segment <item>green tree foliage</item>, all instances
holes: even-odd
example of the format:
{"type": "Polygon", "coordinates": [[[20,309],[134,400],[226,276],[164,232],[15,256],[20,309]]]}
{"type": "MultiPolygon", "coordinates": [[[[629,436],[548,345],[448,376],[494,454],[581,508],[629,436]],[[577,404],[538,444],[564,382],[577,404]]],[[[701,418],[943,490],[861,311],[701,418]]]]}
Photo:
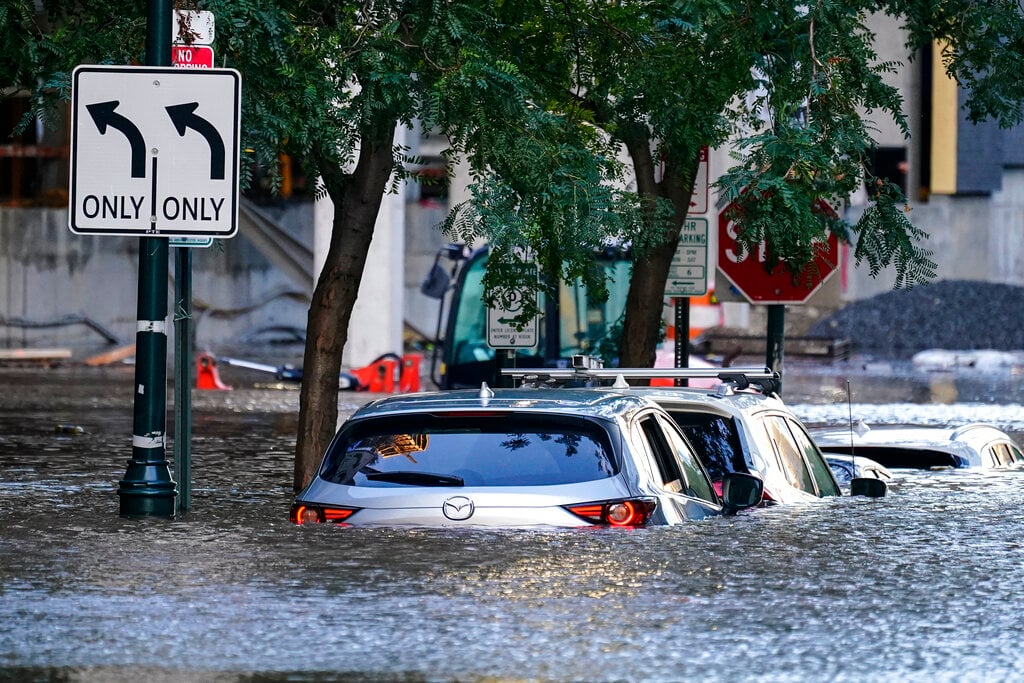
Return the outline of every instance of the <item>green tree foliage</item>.
{"type": "Polygon", "coordinates": [[[885,78],[904,65],[879,60],[868,18],[880,16],[905,28],[909,55],[940,41],[946,71],[968,90],[967,109],[976,121],[991,115],[1007,126],[1020,122],[1024,83],[1020,76],[1024,30],[1019,2],[1011,0],[978,3],[967,0],[820,0],[808,3],[774,0],[752,3],[711,0],[616,2],[520,0],[501,4],[503,40],[545,87],[548,108],[564,111],[599,129],[629,152],[640,205],[646,208],[647,235],[634,245],[635,261],[622,337],[622,363],[641,366],[653,361],[665,284],[680,225],[686,214],[700,146],[733,145],[735,165],[718,180],[723,204],[732,204],[741,249],[753,251],[766,243],[769,269],[781,259],[795,276],[812,260],[828,229],[856,245],[855,256],[875,274],[894,265],[899,287],[910,287],[934,277],[934,262],[924,245],[927,235],[911,223],[901,190],[886,179],[871,177],[868,161],[874,146],[873,122],[886,116],[908,133],[900,96],[885,78]],[[853,226],[814,209],[821,200],[840,205],[863,184],[871,190],[873,202],[853,226]]]}
{"type": "MultiPolygon", "coordinates": [[[[335,206],[333,240],[310,307],[294,484],[303,486],[336,427],[338,374],[349,322],[381,198],[406,172],[407,152],[394,142],[397,128],[417,120],[451,140],[450,157],[469,163],[475,200],[454,210],[445,226],[454,236],[489,240],[495,266],[536,262],[541,286],[580,276],[598,293],[591,255],[609,242],[632,244],[635,260],[622,336],[622,363],[639,366],[653,361],[669,264],[689,203],[701,146],[733,145],[736,164],[719,180],[723,199],[734,204],[740,242],[751,251],[766,242],[769,255],[799,273],[829,228],[851,242],[873,273],[895,265],[901,287],[931,278],[934,265],[922,245],[926,235],[911,224],[899,188],[867,172],[875,117],[889,117],[906,130],[901,98],[885,77],[902,65],[879,61],[867,18],[876,13],[905,27],[911,53],[940,39],[947,71],[969,90],[968,110],[977,120],[991,115],[1008,126],[1021,120],[1024,25],[1018,3],[1010,0],[844,0],[736,2],[732,0],[403,0],[345,3],[328,0],[179,0],[179,6],[211,10],[217,17],[217,61],[243,73],[243,144],[247,157],[273,172],[281,151],[302,160],[335,206]],[[873,189],[874,202],[855,225],[844,225],[813,209],[822,200],[839,203],[863,183],[873,189]]],[[[67,97],[71,70],[77,63],[141,63],[145,36],[144,7],[107,0],[0,0],[0,84],[34,90],[34,113],[45,117],[49,106],[67,97]]],[[[487,274],[487,298],[491,301],[533,284],[522,269],[499,267],[487,274]]]]}
{"type": "MultiPolygon", "coordinates": [[[[450,158],[464,160],[473,172],[478,200],[452,225],[516,235],[495,252],[495,264],[539,261],[543,283],[580,275],[598,289],[604,284],[592,277],[590,246],[599,242],[598,235],[621,235],[631,227],[628,198],[607,182],[619,171],[616,163],[594,152],[593,135],[573,124],[562,113],[545,109],[537,85],[490,39],[498,29],[495,3],[487,0],[340,3],[326,0],[210,0],[177,4],[179,8],[212,10],[217,20],[216,65],[237,68],[243,75],[242,127],[245,156],[273,174],[281,151],[305,162],[307,175],[322,179],[319,189],[335,206],[332,240],[309,310],[295,473],[295,487],[304,486],[336,428],[338,377],[350,319],[382,197],[406,174],[407,151],[395,143],[397,128],[417,121],[451,140],[450,158]]],[[[51,107],[67,99],[71,70],[80,63],[142,63],[145,50],[145,4],[126,5],[108,0],[65,1],[2,0],[4,84],[34,90],[34,113],[46,120],[51,107]]],[[[489,294],[526,285],[515,278],[506,282],[492,273],[489,294]]]]}

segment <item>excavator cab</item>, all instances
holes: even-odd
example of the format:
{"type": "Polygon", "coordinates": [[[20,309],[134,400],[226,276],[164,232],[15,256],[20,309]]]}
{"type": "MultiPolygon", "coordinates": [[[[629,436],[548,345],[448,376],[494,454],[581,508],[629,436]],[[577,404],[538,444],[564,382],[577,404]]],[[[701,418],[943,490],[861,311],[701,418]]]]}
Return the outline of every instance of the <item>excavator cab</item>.
{"type": "Polygon", "coordinates": [[[431,379],[442,389],[479,387],[482,381],[498,387],[501,383],[500,368],[516,365],[531,367],[567,367],[572,357],[581,354],[597,355],[624,312],[631,265],[628,252],[612,249],[601,254],[598,260],[605,270],[609,297],[602,303],[590,297],[581,281],[560,283],[558,299],[540,293],[543,316],[538,325],[537,343],[533,348],[517,349],[514,359],[502,358],[488,343],[487,308],[483,300],[483,280],[488,254],[487,247],[471,251],[460,245],[448,245],[440,250],[432,268],[421,288],[423,294],[440,300],[437,338],[431,363],[431,379]],[[449,273],[441,264],[442,256],[454,262],[449,273]]]}

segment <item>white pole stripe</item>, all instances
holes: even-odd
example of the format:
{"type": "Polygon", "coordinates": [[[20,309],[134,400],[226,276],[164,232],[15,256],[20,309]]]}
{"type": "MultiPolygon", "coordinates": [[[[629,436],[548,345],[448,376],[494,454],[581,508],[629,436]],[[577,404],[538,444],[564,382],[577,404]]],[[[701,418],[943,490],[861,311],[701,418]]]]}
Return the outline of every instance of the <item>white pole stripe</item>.
{"type": "Polygon", "coordinates": [[[140,448],[162,448],[165,444],[165,435],[162,434],[157,436],[145,436],[133,435],[132,446],[140,448]]]}
{"type": "Polygon", "coordinates": [[[162,334],[166,334],[166,320],[137,320],[137,332],[149,332],[162,334]]]}

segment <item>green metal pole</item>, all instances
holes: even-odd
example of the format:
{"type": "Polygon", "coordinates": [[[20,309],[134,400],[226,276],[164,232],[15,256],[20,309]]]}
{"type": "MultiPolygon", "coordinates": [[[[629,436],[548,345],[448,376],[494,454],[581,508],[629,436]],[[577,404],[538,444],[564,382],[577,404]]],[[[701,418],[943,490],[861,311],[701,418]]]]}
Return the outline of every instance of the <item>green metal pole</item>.
{"type": "Polygon", "coordinates": [[[785,304],[773,304],[768,306],[767,330],[766,339],[766,365],[769,369],[778,373],[780,377],[778,394],[782,394],[782,384],[781,380],[783,368],[785,311],[785,304]]]}
{"type": "Polygon", "coordinates": [[[193,352],[192,301],[192,250],[188,247],[176,247],[175,252],[175,395],[174,471],[178,484],[177,512],[183,514],[191,510],[191,437],[192,419],[191,399],[192,379],[191,372],[193,352]]]}
{"type": "MultiPolygon", "coordinates": [[[[127,517],[157,516],[170,517],[174,514],[176,486],[171,477],[165,454],[166,425],[168,254],[167,238],[141,237],[139,243],[139,284],[138,288],[134,409],[132,453],[124,478],[119,482],[120,514],[127,517]]],[[[146,64],[152,66],[171,66],[171,0],[147,0],[147,23],[146,64]]]]}

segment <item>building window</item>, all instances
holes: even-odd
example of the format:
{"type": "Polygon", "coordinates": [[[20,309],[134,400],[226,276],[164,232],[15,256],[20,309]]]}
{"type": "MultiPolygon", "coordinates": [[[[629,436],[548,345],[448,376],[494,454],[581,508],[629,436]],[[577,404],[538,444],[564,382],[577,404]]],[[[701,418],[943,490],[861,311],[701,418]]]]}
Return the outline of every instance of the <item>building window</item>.
{"type": "Polygon", "coordinates": [[[5,97],[0,100],[0,204],[11,206],[67,206],[67,199],[69,146],[65,125],[57,125],[47,129],[39,120],[19,130],[19,126],[29,108],[29,100],[25,97],[5,97]]]}
{"type": "MultiPolygon", "coordinates": [[[[900,187],[905,197],[907,193],[907,152],[905,147],[879,147],[873,149],[869,158],[869,171],[874,177],[886,180],[900,187]]],[[[870,195],[873,188],[869,186],[868,190],[870,195]]]]}

